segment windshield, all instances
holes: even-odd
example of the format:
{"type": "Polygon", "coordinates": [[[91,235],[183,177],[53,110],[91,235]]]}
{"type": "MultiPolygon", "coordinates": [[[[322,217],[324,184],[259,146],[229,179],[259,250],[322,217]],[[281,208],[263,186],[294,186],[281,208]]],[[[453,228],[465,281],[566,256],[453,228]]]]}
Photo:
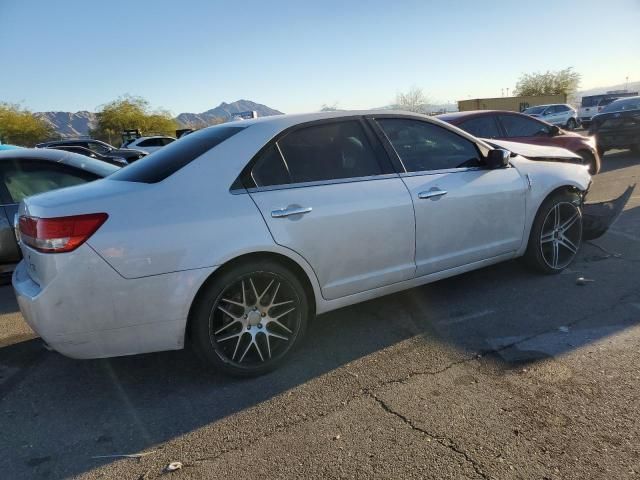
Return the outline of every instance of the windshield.
{"type": "Polygon", "coordinates": [[[606,113],[619,111],[634,110],[640,109],[640,97],[633,97],[626,99],[620,99],[613,102],[608,105],[602,109],[601,113],[606,113]]]}
{"type": "Polygon", "coordinates": [[[546,106],[537,106],[535,107],[528,108],[522,113],[529,114],[541,114],[546,108],[546,106]]]}

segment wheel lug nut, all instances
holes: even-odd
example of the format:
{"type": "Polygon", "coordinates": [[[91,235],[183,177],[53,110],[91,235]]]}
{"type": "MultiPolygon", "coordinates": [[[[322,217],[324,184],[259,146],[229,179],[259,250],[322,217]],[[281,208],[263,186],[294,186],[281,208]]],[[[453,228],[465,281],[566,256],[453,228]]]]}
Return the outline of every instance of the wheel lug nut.
{"type": "Polygon", "coordinates": [[[257,326],[258,328],[262,328],[262,324],[259,323],[257,326]]]}
{"type": "Polygon", "coordinates": [[[261,317],[265,317],[266,315],[265,311],[264,313],[263,311],[261,314],[261,317]]]}
{"type": "Polygon", "coordinates": [[[246,315],[245,313],[243,316],[244,319],[247,319],[248,317],[247,313],[246,315]]]}

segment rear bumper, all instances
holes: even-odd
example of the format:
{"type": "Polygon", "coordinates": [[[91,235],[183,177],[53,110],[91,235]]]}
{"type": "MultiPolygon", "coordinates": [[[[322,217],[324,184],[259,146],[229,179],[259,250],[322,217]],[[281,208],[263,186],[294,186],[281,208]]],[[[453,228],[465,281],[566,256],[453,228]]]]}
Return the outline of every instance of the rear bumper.
{"type": "Polygon", "coordinates": [[[30,277],[25,261],[19,263],[13,275],[12,281],[20,309],[27,323],[53,349],[71,358],[101,358],[183,348],[185,328],[189,309],[197,291],[207,277],[213,272],[214,268],[199,269],[128,280],[118,274],[87,245],[83,245],[63,261],[57,260],[55,273],[49,275],[47,285],[41,286],[30,277]]]}

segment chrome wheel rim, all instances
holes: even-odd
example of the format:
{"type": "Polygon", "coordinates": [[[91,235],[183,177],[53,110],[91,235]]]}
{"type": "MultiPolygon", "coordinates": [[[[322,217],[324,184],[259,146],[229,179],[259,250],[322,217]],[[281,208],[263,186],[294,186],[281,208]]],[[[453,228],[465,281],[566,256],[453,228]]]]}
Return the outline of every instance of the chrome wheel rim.
{"type": "Polygon", "coordinates": [[[576,255],[580,245],[582,232],[581,215],[580,209],[572,203],[568,202],[561,202],[554,205],[545,218],[542,228],[539,243],[543,259],[547,266],[555,270],[560,270],[569,265],[576,255]]]}
{"type": "Polygon", "coordinates": [[[301,320],[300,300],[295,290],[287,280],[276,274],[268,272],[256,272],[241,277],[225,288],[214,303],[209,320],[209,336],[217,354],[225,361],[245,368],[258,367],[281,357],[291,348],[299,332],[301,320]]]}

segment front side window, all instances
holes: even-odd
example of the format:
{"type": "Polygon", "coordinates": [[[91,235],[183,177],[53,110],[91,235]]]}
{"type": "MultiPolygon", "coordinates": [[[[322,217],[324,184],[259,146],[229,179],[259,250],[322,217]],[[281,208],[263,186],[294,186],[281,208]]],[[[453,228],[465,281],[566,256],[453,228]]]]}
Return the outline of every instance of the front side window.
{"type": "Polygon", "coordinates": [[[399,156],[407,171],[413,172],[459,168],[480,166],[481,162],[479,151],[474,143],[465,138],[437,125],[421,121],[406,119],[378,119],[377,121],[399,156]]]}
{"type": "Polygon", "coordinates": [[[493,116],[484,116],[482,117],[472,118],[461,123],[459,127],[474,136],[481,138],[497,138],[502,137],[495,119],[493,116]]]}
{"type": "Polygon", "coordinates": [[[57,189],[86,183],[95,180],[98,176],[87,172],[73,169],[61,164],[31,160],[5,162],[2,167],[3,181],[13,202],[17,203],[29,196],[57,189]]]}
{"type": "Polygon", "coordinates": [[[529,118],[516,115],[500,115],[499,119],[506,133],[507,138],[526,137],[543,136],[549,133],[548,125],[529,118]]]}

